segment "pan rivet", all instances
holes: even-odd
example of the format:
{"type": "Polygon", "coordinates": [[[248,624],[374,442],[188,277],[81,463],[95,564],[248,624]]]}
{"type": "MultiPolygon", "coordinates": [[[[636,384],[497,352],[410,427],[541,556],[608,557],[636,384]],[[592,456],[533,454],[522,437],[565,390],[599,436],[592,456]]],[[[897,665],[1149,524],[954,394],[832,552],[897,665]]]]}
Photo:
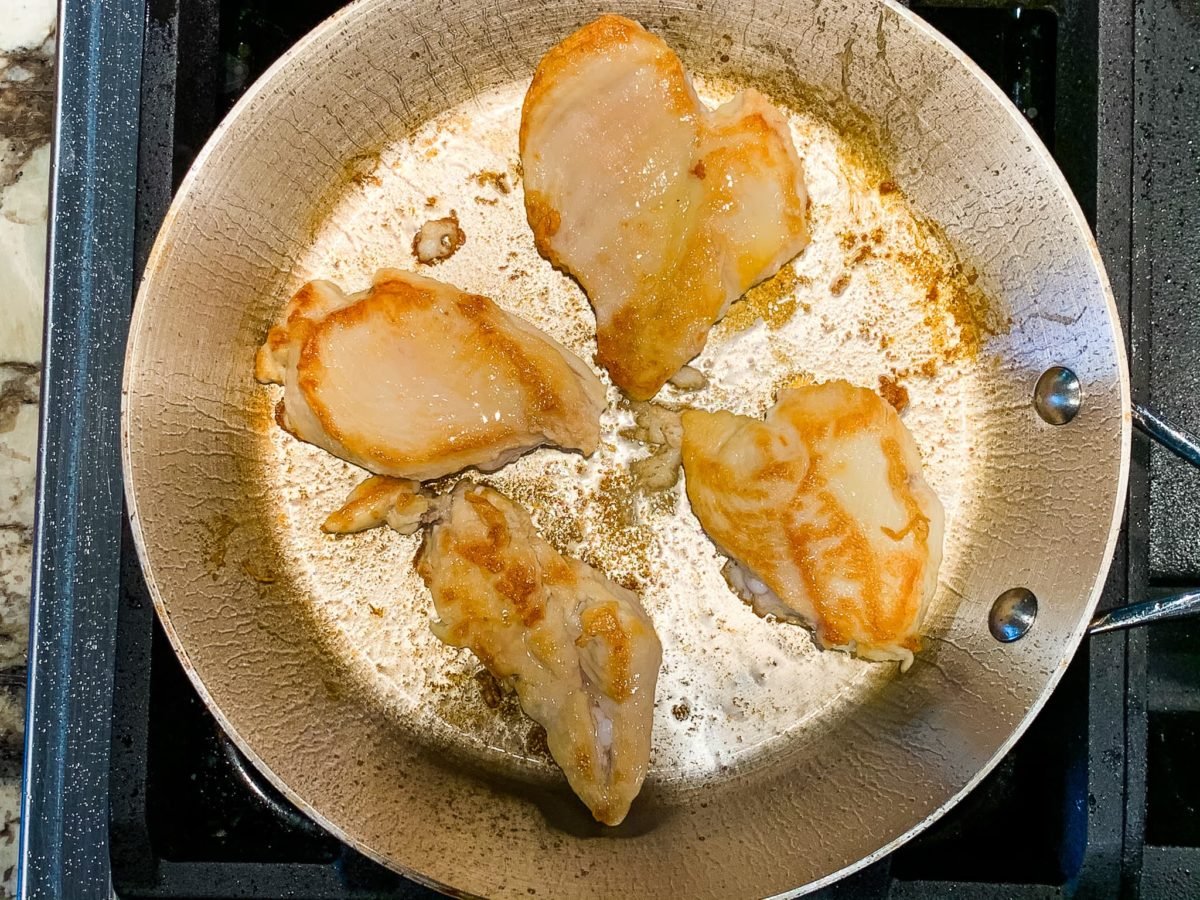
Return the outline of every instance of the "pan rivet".
{"type": "Polygon", "coordinates": [[[1069,423],[1079,412],[1082,402],[1082,389],[1080,381],[1073,371],[1061,366],[1055,366],[1046,370],[1039,378],[1034,389],[1033,400],[1035,408],[1042,419],[1051,425],[1063,425],[1069,423]]]}
{"type": "Polygon", "coordinates": [[[1005,643],[1016,641],[1025,635],[1033,624],[1036,617],[1038,601],[1035,595],[1027,588],[1014,588],[1005,591],[996,598],[989,613],[989,628],[992,635],[996,640],[1005,643]]]}

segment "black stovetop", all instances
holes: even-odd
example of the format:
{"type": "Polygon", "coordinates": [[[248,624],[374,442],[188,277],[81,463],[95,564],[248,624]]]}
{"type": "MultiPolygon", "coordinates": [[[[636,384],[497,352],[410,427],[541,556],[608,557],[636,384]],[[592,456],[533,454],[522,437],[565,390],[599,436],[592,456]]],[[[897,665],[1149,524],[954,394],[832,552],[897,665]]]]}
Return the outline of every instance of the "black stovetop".
{"type": "MultiPolygon", "coordinates": [[[[817,895],[828,898],[1200,897],[1200,770],[1193,763],[1200,746],[1200,625],[1166,625],[1147,632],[1108,635],[1086,643],[1043,712],[998,768],[938,824],[888,858],[817,895]]],[[[1147,397],[1195,431],[1200,429],[1195,349],[1200,337],[1200,307],[1193,298],[1200,266],[1200,140],[1200,11],[1179,0],[1064,0],[1026,4],[940,1],[912,7],[967,51],[1012,98],[1051,149],[1095,228],[1131,342],[1135,396],[1147,397]]],[[[156,623],[126,531],[121,547],[108,810],[112,883],[121,897],[406,897],[430,893],[379,867],[329,836],[290,806],[240,757],[196,696],[156,623]]],[[[138,273],[178,179],[233,101],[277,56],[339,4],[298,0],[283,8],[270,0],[149,0],[141,63],[139,150],[133,271],[138,273]]],[[[1200,478],[1135,437],[1129,513],[1103,603],[1111,606],[1171,587],[1200,584],[1200,478]]]]}

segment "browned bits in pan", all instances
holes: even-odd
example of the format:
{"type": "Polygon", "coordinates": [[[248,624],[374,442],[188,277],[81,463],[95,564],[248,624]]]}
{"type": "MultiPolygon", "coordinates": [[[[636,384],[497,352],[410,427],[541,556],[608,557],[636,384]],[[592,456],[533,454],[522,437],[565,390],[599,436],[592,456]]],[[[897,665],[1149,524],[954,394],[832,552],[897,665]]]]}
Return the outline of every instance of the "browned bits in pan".
{"type": "Polygon", "coordinates": [[[546,759],[552,759],[547,742],[547,735],[545,730],[541,725],[534,723],[530,727],[525,737],[524,746],[526,752],[531,756],[546,759]]]}
{"type": "Polygon", "coordinates": [[[746,329],[761,319],[773,330],[781,328],[791,320],[798,307],[807,313],[809,306],[800,302],[796,289],[807,286],[812,282],[807,277],[799,275],[791,264],[783,266],[777,274],[747,291],[742,298],[731,306],[722,324],[723,328],[738,331],[746,329]]]}
{"type": "Polygon", "coordinates": [[[379,163],[378,155],[364,153],[353,156],[344,164],[343,169],[346,180],[360,186],[368,184],[375,186],[381,185],[382,181],[375,173],[379,163]]]}
{"type": "Polygon", "coordinates": [[[898,412],[902,412],[909,406],[909,395],[907,390],[895,377],[885,376],[879,376],[879,394],[898,412]]]}
{"type": "Polygon", "coordinates": [[[449,216],[425,222],[414,236],[412,244],[412,251],[418,262],[428,265],[435,264],[449,258],[465,244],[466,236],[460,225],[456,212],[452,209],[449,216]]]}
{"type": "Polygon", "coordinates": [[[479,688],[481,697],[485,705],[491,709],[499,708],[504,698],[504,693],[500,684],[494,676],[485,669],[480,668],[475,674],[474,678],[479,688]]]}
{"type": "Polygon", "coordinates": [[[471,176],[473,181],[481,187],[489,187],[504,195],[509,194],[512,190],[507,173],[485,170],[477,173],[471,176]]]}

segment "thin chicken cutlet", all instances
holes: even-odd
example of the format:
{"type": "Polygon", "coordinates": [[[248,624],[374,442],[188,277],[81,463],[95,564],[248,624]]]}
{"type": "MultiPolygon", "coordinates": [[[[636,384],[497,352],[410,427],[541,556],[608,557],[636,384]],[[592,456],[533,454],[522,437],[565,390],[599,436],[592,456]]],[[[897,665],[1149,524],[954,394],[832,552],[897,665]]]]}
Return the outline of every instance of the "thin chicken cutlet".
{"type": "Polygon", "coordinates": [[[527,512],[495,489],[460,481],[439,521],[427,532],[416,567],[432,593],[439,618],[433,630],[446,644],[469,648],[495,677],[515,690],[524,712],[546,729],[548,748],[573,789],[600,822],[617,826],[625,817],[645,778],[650,752],[655,689],[662,656],[660,641],[636,594],[617,585],[583,562],[561,555],[537,533],[527,512]]]}
{"type": "Polygon", "coordinates": [[[586,364],[529,323],[504,311],[491,300],[409,272],[387,269],[378,272],[369,291],[348,295],[329,282],[313,282],[302,287],[287,305],[282,325],[272,328],[256,362],[257,379],[284,384],[284,397],[277,411],[278,422],[293,435],[376,474],[421,481],[438,478],[470,467],[492,472],[529,450],[546,443],[591,454],[599,443],[599,417],[605,405],[604,387],[586,364]]]}
{"type": "Polygon", "coordinates": [[[376,474],[356,487],[343,506],[326,519],[323,530],[336,533],[359,531],[386,523],[405,534],[417,530],[430,509],[417,484],[471,468],[493,472],[535,447],[550,445],[591,454],[598,446],[606,392],[591,368],[530,323],[506,312],[488,298],[412,273],[383,268],[366,291],[349,295],[328,281],[306,283],[287,303],[281,323],[271,329],[256,358],[255,375],[260,382],[283,384],[284,395],[276,410],[276,421],[292,435],[376,474]]]}
{"type": "Polygon", "coordinates": [[[725,572],[732,588],[759,613],[808,625],[820,647],[848,651],[866,659],[899,661],[907,669],[920,645],[919,633],[926,607],[934,592],[942,553],[943,509],[922,475],[919,451],[894,409],[873,392],[836,380],[825,384],[783,390],[764,421],[724,412],[687,411],[683,415],[682,457],[689,503],[704,529],[730,560],[725,572]]]}
{"type": "Polygon", "coordinates": [[[540,254],[578,279],[593,306],[597,321],[598,361],[622,390],[635,400],[648,400],[704,347],[709,330],[744,291],[774,274],[808,244],[807,195],[801,167],[786,120],[762,94],[748,89],[714,111],[700,102],[678,57],[666,43],[629,19],[606,15],[570,35],[541,59],[523,105],[520,138],[527,215],[540,254]]]}

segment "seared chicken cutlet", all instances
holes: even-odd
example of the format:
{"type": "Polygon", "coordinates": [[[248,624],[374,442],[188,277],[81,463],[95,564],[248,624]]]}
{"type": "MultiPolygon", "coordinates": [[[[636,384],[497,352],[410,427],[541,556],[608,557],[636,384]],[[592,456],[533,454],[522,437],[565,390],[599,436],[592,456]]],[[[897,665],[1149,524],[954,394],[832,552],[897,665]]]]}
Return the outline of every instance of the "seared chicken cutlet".
{"type": "Polygon", "coordinates": [[[420,481],[438,478],[471,467],[491,472],[539,445],[550,444],[591,454],[599,444],[599,417],[605,405],[604,387],[588,366],[537,328],[501,309],[490,300],[429,278],[386,268],[377,274],[369,291],[348,295],[327,281],[305,284],[287,304],[282,324],[272,328],[255,364],[258,380],[284,384],[284,396],[275,413],[280,424],[293,435],[378,475],[420,481]]]}
{"type": "Polygon", "coordinates": [[[520,138],[527,216],[541,255],[577,278],[589,297],[597,318],[598,360],[632,399],[646,400],[704,348],[709,329],[744,291],[774,274],[808,244],[807,195],[800,162],[783,116],[757,91],[747,90],[714,111],[700,103],[677,56],[663,41],[628,19],[607,15],[580,29],[548,52],[539,64],[524,102],[520,138]]]}
{"type": "Polygon", "coordinates": [[[385,476],[370,476],[354,488],[341,507],[329,515],[320,528],[326,533],[349,534],[359,532],[386,524],[401,534],[412,534],[438,514],[437,498],[424,490],[419,482],[385,476]]]}
{"type": "Polygon", "coordinates": [[[438,637],[449,645],[469,648],[494,676],[514,688],[524,711],[546,729],[548,748],[576,793],[600,822],[614,826],[624,819],[643,782],[648,764],[656,682],[661,662],[661,644],[637,596],[580,561],[562,556],[537,534],[526,511],[492,488],[459,482],[440,521],[427,532],[416,567],[432,593],[440,620],[433,627],[438,637]]]}
{"type": "Polygon", "coordinates": [[[899,660],[906,669],[920,646],[919,632],[925,608],[935,589],[942,552],[943,512],[940,502],[923,479],[919,451],[894,409],[873,392],[839,381],[781,391],[765,422],[724,412],[687,411],[683,415],[682,457],[689,503],[704,529],[730,561],[726,573],[732,587],[760,613],[809,625],[820,647],[848,651],[872,660],[899,660]]]}

